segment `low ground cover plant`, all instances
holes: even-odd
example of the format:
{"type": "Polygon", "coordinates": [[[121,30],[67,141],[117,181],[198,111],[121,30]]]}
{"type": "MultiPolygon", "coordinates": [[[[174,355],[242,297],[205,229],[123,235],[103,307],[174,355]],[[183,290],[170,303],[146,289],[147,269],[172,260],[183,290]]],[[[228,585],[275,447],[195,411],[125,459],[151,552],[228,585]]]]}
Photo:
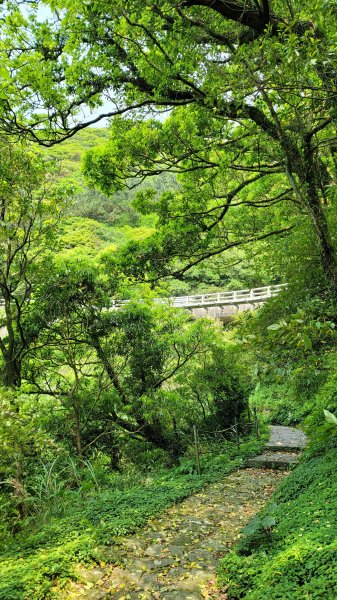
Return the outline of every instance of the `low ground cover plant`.
{"type": "Polygon", "coordinates": [[[335,476],[337,464],[337,450],[330,438],[328,451],[315,456],[307,456],[299,466],[281,484],[271,501],[257,518],[259,526],[247,528],[236,549],[221,561],[219,569],[219,586],[226,590],[228,600],[292,600],[315,599],[334,600],[337,596],[337,525],[335,517],[337,509],[337,485],[335,476]],[[263,523],[270,525],[270,535],[265,535],[263,523]]]}

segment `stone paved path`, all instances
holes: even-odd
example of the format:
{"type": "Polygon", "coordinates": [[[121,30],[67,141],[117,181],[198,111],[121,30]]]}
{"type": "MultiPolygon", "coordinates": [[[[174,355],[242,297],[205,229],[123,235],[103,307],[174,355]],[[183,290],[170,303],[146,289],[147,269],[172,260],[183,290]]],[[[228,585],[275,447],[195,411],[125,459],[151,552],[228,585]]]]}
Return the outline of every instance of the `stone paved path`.
{"type": "Polygon", "coordinates": [[[270,436],[269,440],[266,445],[266,448],[275,449],[279,449],[283,450],[287,449],[292,450],[302,450],[306,445],[307,440],[305,435],[303,431],[299,429],[290,427],[280,426],[270,426],[270,436]]]}
{"type": "Polygon", "coordinates": [[[266,502],[285,472],[259,469],[244,469],[227,476],[223,481],[208,486],[201,492],[190,497],[181,503],[167,510],[159,517],[150,521],[147,527],[136,534],[122,539],[117,548],[111,548],[111,561],[118,559],[118,566],[106,565],[89,570],[80,569],[79,574],[85,583],[74,583],[62,597],[68,600],[83,599],[99,600],[103,598],[118,600],[197,600],[214,597],[211,590],[214,582],[218,561],[239,538],[241,529],[266,502]]]}
{"type": "Polygon", "coordinates": [[[248,466],[257,467],[279,469],[287,469],[297,464],[301,452],[306,445],[307,441],[305,434],[302,430],[283,426],[270,426],[270,437],[265,447],[265,451],[260,455],[253,458],[248,461],[248,466]]]}
{"type": "Polygon", "coordinates": [[[124,600],[197,600],[219,597],[214,586],[218,561],[240,537],[240,530],[262,507],[271,495],[277,483],[287,472],[270,469],[285,468],[297,462],[299,454],[306,444],[306,438],[302,430],[286,427],[272,426],[264,454],[249,460],[249,464],[253,467],[238,471],[226,477],[223,481],[207,486],[199,493],[192,496],[150,521],[147,527],[134,535],[123,538],[111,550],[110,564],[91,569],[79,568],[78,572],[81,582],[72,584],[61,596],[66,600],[99,600],[103,599],[124,600]]]}

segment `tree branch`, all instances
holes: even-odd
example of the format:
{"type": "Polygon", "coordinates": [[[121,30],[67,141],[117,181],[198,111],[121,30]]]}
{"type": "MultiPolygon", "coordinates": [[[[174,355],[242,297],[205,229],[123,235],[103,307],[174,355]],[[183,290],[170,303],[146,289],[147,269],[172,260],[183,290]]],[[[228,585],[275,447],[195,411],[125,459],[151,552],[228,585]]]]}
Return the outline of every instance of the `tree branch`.
{"type": "Polygon", "coordinates": [[[272,27],[272,32],[274,35],[278,33],[277,25],[280,23],[280,19],[275,16],[271,16],[269,12],[269,5],[267,1],[263,1],[263,11],[256,9],[247,7],[246,3],[242,3],[225,0],[185,0],[182,4],[183,7],[190,8],[195,6],[199,6],[212,9],[226,19],[234,21],[249,28],[254,31],[255,34],[260,35],[264,30],[267,24],[271,23],[272,27]]]}
{"type": "Polygon", "coordinates": [[[166,274],[173,277],[181,277],[182,275],[193,267],[199,264],[204,261],[204,260],[220,254],[235,247],[246,245],[255,242],[264,240],[275,235],[279,235],[288,233],[296,226],[292,225],[292,226],[285,227],[280,229],[268,232],[260,236],[250,237],[244,240],[237,240],[227,244],[220,248],[207,252],[181,269],[166,274]]]}

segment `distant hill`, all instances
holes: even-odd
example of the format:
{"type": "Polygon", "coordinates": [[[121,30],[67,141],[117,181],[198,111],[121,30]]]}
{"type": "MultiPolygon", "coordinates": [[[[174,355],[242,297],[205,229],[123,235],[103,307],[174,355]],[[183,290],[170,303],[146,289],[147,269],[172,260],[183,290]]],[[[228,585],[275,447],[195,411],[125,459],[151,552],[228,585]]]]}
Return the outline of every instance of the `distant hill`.
{"type": "Polygon", "coordinates": [[[48,153],[52,156],[60,160],[61,166],[61,175],[64,177],[71,178],[77,181],[81,184],[85,185],[84,179],[81,173],[81,163],[83,156],[86,151],[105,143],[109,138],[109,132],[108,128],[92,128],[94,127],[84,129],[69,139],[48,149],[48,153]]]}
{"type": "MultiPolygon", "coordinates": [[[[83,157],[86,151],[106,143],[109,138],[109,128],[86,128],[61,144],[55,146],[47,152],[60,161],[61,169],[61,175],[74,183],[78,191],[69,210],[69,216],[82,217],[94,220],[104,224],[119,227],[126,225],[133,227],[147,227],[154,223],[151,217],[142,217],[132,206],[132,201],[138,190],[116,192],[112,197],[108,197],[96,189],[88,187],[81,171],[83,157]]],[[[150,185],[161,192],[177,185],[175,176],[169,173],[153,178],[150,185]]],[[[146,187],[148,183],[144,183],[141,187],[146,187]]]]}
{"type": "MultiPolygon", "coordinates": [[[[83,255],[92,256],[106,249],[113,251],[133,239],[144,239],[152,233],[155,223],[154,215],[141,216],[131,205],[137,190],[119,192],[108,198],[98,190],[88,187],[81,171],[83,157],[85,152],[107,142],[109,138],[109,128],[87,128],[61,144],[54,146],[48,153],[60,160],[62,176],[75,184],[78,191],[68,211],[69,217],[62,228],[62,237],[65,244],[64,254],[69,257],[83,255]]],[[[189,293],[222,289],[236,289],[242,287],[252,287],[269,282],[268,274],[263,272],[260,265],[255,263],[255,253],[250,257],[244,252],[234,249],[231,253],[208,260],[189,271],[182,281],[171,280],[168,287],[170,293],[176,295],[189,293]]],[[[178,186],[174,174],[165,173],[151,180],[151,186],[161,192],[178,186]]],[[[144,182],[138,189],[148,186],[148,182],[144,182]]]]}

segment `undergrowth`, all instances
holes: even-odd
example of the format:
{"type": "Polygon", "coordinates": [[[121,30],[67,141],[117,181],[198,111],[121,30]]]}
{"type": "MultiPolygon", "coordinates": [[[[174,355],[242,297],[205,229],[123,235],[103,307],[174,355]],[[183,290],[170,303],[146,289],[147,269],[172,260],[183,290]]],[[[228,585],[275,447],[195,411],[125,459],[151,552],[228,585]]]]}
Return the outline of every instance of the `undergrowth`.
{"type": "Polygon", "coordinates": [[[149,518],[198,491],[206,484],[218,480],[244,464],[245,459],[258,453],[265,441],[252,439],[241,444],[240,452],[234,444],[226,443],[220,454],[201,456],[201,477],[196,476],[194,461],[185,459],[178,467],[166,470],[146,478],[143,482],[125,489],[125,483],[119,488],[107,489],[84,496],[76,496],[72,504],[68,504],[65,516],[53,517],[39,525],[38,519],[32,520],[25,525],[24,529],[10,540],[4,540],[0,554],[0,600],[40,600],[60,595],[60,591],[70,578],[75,578],[75,564],[88,562],[113,561],[113,548],[119,537],[133,532],[138,528],[145,525],[149,518]]]}
{"type": "Polygon", "coordinates": [[[308,599],[335,600],[337,596],[337,524],[335,516],[337,512],[337,484],[336,480],[337,458],[337,449],[332,447],[323,454],[312,456],[306,456],[302,463],[280,486],[269,503],[259,516],[261,521],[269,516],[274,525],[267,536],[262,528],[247,528],[236,549],[221,561],[219,569],[219,583],[221,588],[226,590],[228,600],[301,600],[308,599]]]}

